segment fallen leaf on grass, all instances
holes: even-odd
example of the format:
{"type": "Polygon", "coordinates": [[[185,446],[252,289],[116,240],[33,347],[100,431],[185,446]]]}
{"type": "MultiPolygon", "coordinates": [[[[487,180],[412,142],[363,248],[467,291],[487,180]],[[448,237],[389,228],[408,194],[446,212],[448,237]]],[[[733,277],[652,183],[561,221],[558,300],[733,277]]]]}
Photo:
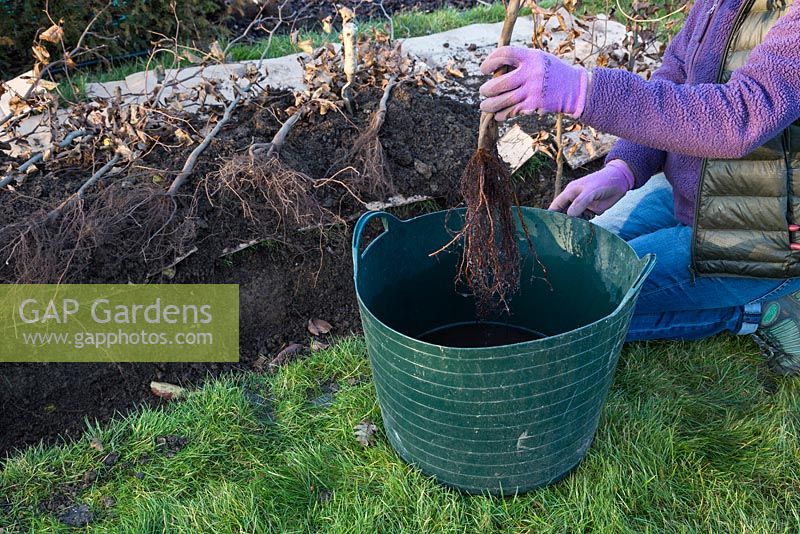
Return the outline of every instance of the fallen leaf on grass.
{"type": "Polygon", "coordinates": [[[253,368],[260,372],[263,372],[265,368],[269,361],[267,357],[261,354],[253,363],[253,368]]]}
{"type": "Polygon", "coordinates": [[[315,352],[322,350],[324,350],[330,347],[330,344],[319,341],[316,339],[312,339],[310,346],[311,350],[315,352]]]}
{"type": "Polygon", "coordinates": [[[328,333],[332,330],[332,326],[327,321],[320,319],[310,319],[308,323],[308,330],[312,335],[317,336],[323,335],[328,333]]]}
{"type": "Polygon", "coordinates": [[[90,447],[98,451],[98,452],[102,452],[104,451],[104,447],[102,442],[99,438],[95,437],[94,437],[90,439],[90,447]]]}
{"type": "Polygon", "coordinates": [[[303,345],[293,343],[288,346],[278,353],[278,355],[270,361],[269,366],[270,372],[274,371],[274,369],[291,361],[293,355],[303,350],[304,349],[303,345]]]}
{"type": "Polygon", "coordinates": [[[365,448],[374,444],[374,435],[377,430],[377,428],[371,420],[365,420],[354,427],[354,434],[358,442],[365,448]]]}
{"type": "Polygon", "coordinates": [[[172,384],[159,382],[151,382],[150,384],[151,392],[155,395],[166,400],[176,399],[182,397],[185,393],[185,389],[172,384]]]}

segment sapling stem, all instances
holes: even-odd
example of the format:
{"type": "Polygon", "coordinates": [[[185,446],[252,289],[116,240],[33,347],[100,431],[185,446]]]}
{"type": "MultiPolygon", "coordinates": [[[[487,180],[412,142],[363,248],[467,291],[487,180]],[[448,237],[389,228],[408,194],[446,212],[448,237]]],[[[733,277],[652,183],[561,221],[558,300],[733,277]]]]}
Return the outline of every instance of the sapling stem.
{"type": "Polygon", "coordinates": [[[349,113],[353,114],[353,87],[357,70],[358,58],[356,41],[357,31],[357,27],[354,21],[349,21],[344,23],[342,33],[344,53],[344,71],[347,81],[346,85],[342,88],[342,97],[349,113]]]}

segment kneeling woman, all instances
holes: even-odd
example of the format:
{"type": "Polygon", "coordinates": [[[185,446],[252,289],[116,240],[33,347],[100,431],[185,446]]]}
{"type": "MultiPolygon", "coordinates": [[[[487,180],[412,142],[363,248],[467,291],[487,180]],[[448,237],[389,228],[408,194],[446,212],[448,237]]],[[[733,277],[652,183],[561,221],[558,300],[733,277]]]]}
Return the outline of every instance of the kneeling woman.
{"type": "Polygon", "coordinates": [[[668,46],[661,66],[648,82],[624,70],[597,68],[589,72],[541,51],[509,47],[498,49],[481,66],[486,75],[506,65],[514,70],[482,86],[482,110],[496,114],[497,121],[534,111],[566,113],[593,127],[620,137],[602,170],[570,183],[549,208],[573,216],[598,215],[593,222],[619,234],[641,255],[655,252],[658,264],[642,290],[628,339],[697,339],[725,331],[756,335],[774,371],[800,374],[800,244],[794,242],[795,232],[800,242],[800,2],[789,0],[696,0],[683,29],[668,46]]]}

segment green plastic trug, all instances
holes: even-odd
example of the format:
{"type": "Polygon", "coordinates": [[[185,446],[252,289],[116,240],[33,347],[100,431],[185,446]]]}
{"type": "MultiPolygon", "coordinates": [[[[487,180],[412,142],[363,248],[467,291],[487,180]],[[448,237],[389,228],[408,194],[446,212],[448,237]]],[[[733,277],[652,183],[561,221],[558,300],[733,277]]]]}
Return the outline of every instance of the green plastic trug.
{"type": "Polygon", "coordinates": [[[546,485],[562,478],[583,459],[593,439],[641,285],[655,262],[652,256],[640,260],[622,239],[585,221],[542,210],[523,207],[523,215],[536,249],[532,254],[520,229],[519,240],[523,258],[522,287],[510,303],[510,312],[491,319],[544,334],[544,339],[490,348],[451,348],[429,344],[416,339],[423,333],[445,325],[475,321],[475,302],[455,281],[460,249],[430,256],[453,238],[463,221],[463,210],[441,212],[401,221],[384,212],[368,212],[357,223],[353,237],[354,275],[365,336],[387,437],[401,457],[443,483],[466,492],[511,495],[546,485]],[[369,220],[381,219],[385,230],[361,253],[360,242],[369,220]]]}

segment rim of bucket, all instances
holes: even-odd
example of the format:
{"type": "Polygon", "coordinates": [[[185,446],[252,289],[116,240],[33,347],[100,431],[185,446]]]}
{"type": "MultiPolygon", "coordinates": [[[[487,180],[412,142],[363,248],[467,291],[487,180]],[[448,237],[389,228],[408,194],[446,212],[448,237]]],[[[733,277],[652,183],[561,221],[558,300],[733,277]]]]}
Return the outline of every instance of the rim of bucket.
{"type": "MultiPolygon", "coordinates": [[[[619,304],[614,311],[595,321],[571,330],[539,339],[517,343],[501,345],[494,345],[490,347],[452,347],[430,343],[400,332],[375,316],[363,300],[358,289],[357,270],[355,282],[356,296],[361,309],[367,312],[370,318],[376,321],[392,332],[404,338],[429,347],[444,348],[471,352],[503,347],[530,347],[578,333],[585,329],[592,327],[617,315],[631,299],[635,289],[643,280],[643,274],[649,274],[655,255],[649,254],[643,258],[639,258],[635,251],[628,243],[618,236],[599,226],[594,226],[598,229],[611,235],[620,240],[642,265],[639,276],[623,297],[619,304]]],[[[372,212],[376,213],[383,213],[401,224],[405,224],[428,217],[447,215],[452,212],[465,212],[467,208],[451,208],[417,216],[407,219],[400,219],[387,212],[372,212]]],[[[366,255],[372,246],[389,233],[389,229],[376,237],[366,246],[361,256],[366,255]]],[[[554,215],[558,212],[553,212],[539,208],[520,206],[521,211],[537,212],[535,211],[546,212],[554,215]]],[[[592,224],[588,221],[574,218],[569,218],[575,221],[580,221],[580,224],[592,224]]],[[[363,216],[371,212],[366,212],[363,216]]]]}

